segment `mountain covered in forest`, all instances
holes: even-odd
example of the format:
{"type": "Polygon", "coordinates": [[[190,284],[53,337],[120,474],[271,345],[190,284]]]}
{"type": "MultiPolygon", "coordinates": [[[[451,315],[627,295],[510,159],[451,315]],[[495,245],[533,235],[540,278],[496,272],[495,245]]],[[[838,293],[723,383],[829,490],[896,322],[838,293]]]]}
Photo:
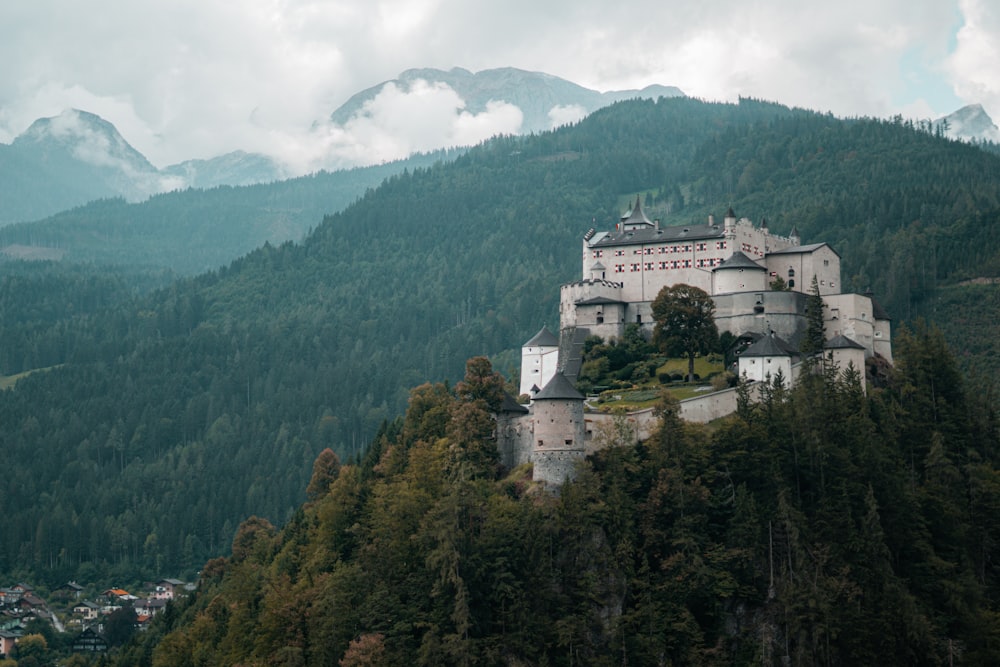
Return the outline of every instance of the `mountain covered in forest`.
{"type": "MultiPolygon", "coordinates": [[[[455,158],[396,174],[343,210],[324,217],[301,243],[268,244],[221,268],[147,292],[163,276],[61,263],[5,263],[0,294],[0,374],[20,377],[12,390],[0,392],[1,445],[11,467],[24,473],[4,479],[0,501],[8,526],[0,538],[0,570],[10,579],[142,579],[176,572],[191,576],[211,557],[227,553],[239,522],[254,514],[280,526],[297,514],[315,458],[328,447],[345,462],[357,461],[381,426],[402,413],[414,385],[461,378],[464,359],[485,353],[509,376],[519,347],[543,323],[556,325],[558,285],[578,278],[580,238],[589,227],[611,226],[637,194],[652,200],[647,212],[665,225],[701,222],[731,206],[741,215],[765,219],[777,234],[797,226],[803,242],[828,241],[841,255],[843,280],[853,291],[873,290],[898,325],[934,311],[941,295],[972,278],[1000,277],[1000,238],[993,233],[1000,214],[1000,157],[901,122],[845,119],[753,100],[728,105],[673,98],[617,103],[555,133],[494,139],[455,158]]],[[[206,193],[190,192],[125,209],[138,216],[163,205],[163,221],[178,218],[174,203],[217,214],[206,193]]],[[[282,187],[304,187],[302,181],[246,189],[265,201],[282,187]]],[[[990,364],[988,352],[975,363],[990,364]]]]}
{"type": "Polygon", "coordinates": [[[440,382],[413,388],[406,414],[386,425],[364,458],[344,466],[330,450],[316,457],[305,502],[280,531],[262,517],[250,517],[236,530],[230,555],[206,562],[196,595],[153,622],[151,628],[118,656],[117,665],[366,665],[873,664],[886,665],[995,664],[1000,658],[1000,579],[997,513],[1000,509],[1000,441],[994,404],[968,390],[940,334],[921,327],[897,336],[897,366],[888,385],[866,395],[857,370],[807,373],[792,391],[777,380],[741,392],[738,411],[710,428],[678,420],[676,403],[664,398],[657,430],[643,443],[633,444],[626,422],[595,435],[605,445],[578,468],[577,478],[554,496],[532,482],[529,469],[499,470],[488,405],[502,403],[501,382],[478,359],[453,391],[440,382]]]}

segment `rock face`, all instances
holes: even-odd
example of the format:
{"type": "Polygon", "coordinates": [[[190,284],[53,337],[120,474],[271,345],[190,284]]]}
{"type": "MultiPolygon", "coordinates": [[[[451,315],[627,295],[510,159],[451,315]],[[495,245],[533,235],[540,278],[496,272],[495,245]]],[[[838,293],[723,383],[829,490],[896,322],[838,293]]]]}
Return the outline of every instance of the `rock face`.
{"type": "Polygon", "coordinates": [[[950,114],[934,121],[934,128],[941,127],[946,135],[954,139],[988,141],[1000,144],[1000,129],[980,104],[972,104],[961,108],[950,114]]]}
{"type": "Polygon", "coordinates": [[[487,103],[503,101],[517,106],[523,114],[522,133],[545,131],[564,122],[575,120],[600,108],[627,99],[684,96],[683,92],[677,87],[653,85],[640,90],[613,91],[601,93],[551,75],[512,68],[489,69],[474,73],[461,68],[454,68],[447,71],[430,68],[405,70],[397,79],[384,82],[357,93],[331,114],[330,120],[341,126],[353,117],[364,112],[364,105],[390,84],[407,91],[418,81],[446,84],[464,100],[468,113],[479,113],[487,109],[487,103]]]}

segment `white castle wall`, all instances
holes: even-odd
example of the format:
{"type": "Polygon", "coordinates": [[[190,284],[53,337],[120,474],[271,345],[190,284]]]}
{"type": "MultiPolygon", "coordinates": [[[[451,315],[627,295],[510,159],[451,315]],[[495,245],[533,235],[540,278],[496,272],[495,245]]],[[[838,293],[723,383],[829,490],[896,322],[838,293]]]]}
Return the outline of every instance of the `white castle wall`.
{"type": "Polygon", "coordinates": [[[522,359],[519,392],[521,394],[530,394],[532,386],[543,387],[551,380],[557,370],[559,358],[557,346],[523,346],[522,351],[522,359]]]}
{"type": "Polygon", "coordinates": [[[804,316],[807,297],[803,293],[787,291],[763,291],[716,295],[712,297],[716,307],[715,316],[716,325],[720,332],[728,331],[737,336],[747,333],[764,333],[772,331],[793,346],[797,346],[806,328],[804,316]]]}
{"type": "Polygon", "coordinates": [[[842,335],[864,346],[868,352],[866,356],[870,356],[874,350],[875,336],[875,325],[872,302],[869,297],[863,295],[849,294],[824,295],[824,334],[827,339],[842,335]]]}

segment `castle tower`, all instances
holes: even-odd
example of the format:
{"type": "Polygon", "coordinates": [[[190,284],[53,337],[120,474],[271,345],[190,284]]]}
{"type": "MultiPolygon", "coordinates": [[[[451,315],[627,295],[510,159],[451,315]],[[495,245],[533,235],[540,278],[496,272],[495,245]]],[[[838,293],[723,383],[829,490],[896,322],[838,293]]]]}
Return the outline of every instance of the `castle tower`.
{"type": "Polygon", "coordinates": [[[792,366],[792,358],[797,354],[784,340],[772,333],[765,335],[739,354],[739,375],[753,381],[763,382],[772,380],[780,372],[789,387],[793,383],[792,366]]]}
{"type": "Polygon", "coordinates": [[[544,325],[539,332],[522,346],[522,358],[520,378],[519,394],[531,394],[532,386],[544,387],[550,382],[558,367],[558,359],[559,339],[544,325]]]}
{"type": "Polygon", "coordinates": [[[865,369],[865,347],[854,341],[842,335],[837,335],[824,343],[824,352],[831,357],[831,363],[843,373],[851,364],[860,375],[862,391],[866,394],[865,369]]]}
{"type": "Polygon", "coordinates": [[[766,289],[767,269],[755,262],[740,251],[736,251],[728,258],[712,270],[712,294],[716,295],[739,292],[762,291],[766,289]]]}
{"type": "Polygon", "coordinates": [[[561,372],[556,372],[554,376],[534,398],[532,405],[534,439],[531,452],[531,459],[534,465],[533,479],[560,486],[566,479],[573,479],[577,462],[585,457],[584,398],[561,372]]]}
{"type": "Polygon", "coordinates": [[[736,216],[731,206],[730,206],[725,214],[724,223],[724,235],[730,249],[735,249],[734,243],[736,236],[736,216]]]}

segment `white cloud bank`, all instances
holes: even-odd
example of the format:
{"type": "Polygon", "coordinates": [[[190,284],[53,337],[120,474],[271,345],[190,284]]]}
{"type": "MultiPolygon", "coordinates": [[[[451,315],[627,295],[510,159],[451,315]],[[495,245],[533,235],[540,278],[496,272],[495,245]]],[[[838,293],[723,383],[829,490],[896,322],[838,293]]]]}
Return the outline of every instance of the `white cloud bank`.
{"type": "MultiPolygon", "coordinates": [[[[611,6],[604,0],[483,0],[250,0],[237,4],[216,0],[95,0],[91,3],[37,0],[0,3],[0,139],[8,142],[39,117],[55,116],[70,106],[94,112],[112,122],[132,144],[158,166],[242,149],[276,155],[301,168],[321,163],[324,147],[338,162],[388,160],[410,151],[478,141],[491,133],[513,131],[518,125],[518,110],[500,102],[473,115],[446,89],[387,90],[361,115],[341,127],[315,126],[354,93],[413,67],[481,69],[508,66],[550,73],[598,90],[638,88],[655,83],[677,86],[690,95],[716,101],[752,96],[844,115],[945,114],[964,104],[979,102],[994,116],[1000,116],[1000,72],[997,49],[1000,42],[1000,8],[991,0],[844,0],[834,3],[769,0],[750,4],[739,0],[626,0],[611,6]],[[403,112],[388,108],[392,101],[405,103],[403,112]],[[444,111],[445,120],[430,118],[435,111],[444,111]]],[[[573,109],[553,109],[552,123],[574,122],[573,109]]]]}

